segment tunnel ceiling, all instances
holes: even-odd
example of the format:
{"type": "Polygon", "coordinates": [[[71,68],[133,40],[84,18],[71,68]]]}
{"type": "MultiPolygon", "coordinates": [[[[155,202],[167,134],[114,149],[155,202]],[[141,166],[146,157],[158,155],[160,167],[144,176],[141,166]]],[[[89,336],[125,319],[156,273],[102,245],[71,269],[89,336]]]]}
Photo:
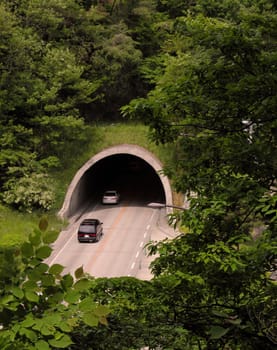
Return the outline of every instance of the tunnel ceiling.
{"type": "Polygon", "coordinates": [[[60,216],[69,218],[73,216],[89,203],[94,203],[101,202],[102,195],[105,190],[114,189],[120,192],[122,205],[146,205],[151,202],[159,202],[171,204],[171,191],[168,179],[160,174],[162,167],[158,159],[148,151],[135,145],[119,145],[105,150],[90,159],[76,174],[68,189],[64,203],[60,212],[60,216]]]}

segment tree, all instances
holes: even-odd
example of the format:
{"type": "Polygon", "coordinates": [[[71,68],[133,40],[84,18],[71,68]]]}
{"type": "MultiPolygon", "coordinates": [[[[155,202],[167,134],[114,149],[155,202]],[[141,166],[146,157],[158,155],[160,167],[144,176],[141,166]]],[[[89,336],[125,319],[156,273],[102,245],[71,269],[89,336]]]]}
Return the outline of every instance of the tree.
{"type": "Polygon", "coordinates": [[[88,289],[91,282],[83,272],[82,268],[76,269],[74,277],[69,274],[63,274],[63,266],[55,264],[50,267],[44,261],[51,253],[50,243],[54,242],[57,237],[58,233],[47,229],[47,220],[41,219],[38,229],[29,236],[29,241],[23,243],[19,249],[15,247],[8,255],[6,249],[0,252],[1,263],[0,314],[1,323],[0,338],[1,349],[9,350],[17,348],[26,349],[47,349],[68,348],[74,343],[72,335],[78,328],[81,335],[81,326],[96,327],[100,324],[107,325],[106,318],[109,312],[108,307],[93,301],[88,289]],[[6,272],[13,270],[13,274],[6,272]]]}
{"type": "Polygon", "coordinates": [[[1,150],[0,162],[1,170],[0,180],[1,200],[17,209],[31,211],[38,208],[48,210],[55,201],[55,189],[50,186],[49,173],[66,166],[79,151],[80,145],[84,145],[93,135],[88,135],[89,129],[84,122],[91,123],[104,117],[114,119],[118,117],[118,108],[144,89],[139,77],[138,68],[143,56],[124,21],[126,16],[135,9],[139,1],[129,4],[121,2],[116,3],[117,11],[114,15],[108,12],[99,2],[55,1],[42,2],[37,0],[31,1],[4,0],[1,4],[1,20],[0,58],[2,74],[0,82],[1,92],[0,100],[1,150]]]}
{"type": "Polygon", "coordinates": [[[84,69],[77,61],[74,55],[69,49],[57,48],[42,42],[31,28],[22,28],[17,17],[2,4],[0,10],[2,14],[1,18],[6,20],[0,23],[2,33],[0,54],[2,74],[0,83],[1,89],[0,133],[1,145],[1,152],[0,161],[1,169],[0,184],[2,191],[1,199],[19,209],[29,209],[38,208],[49,209],[54,200],[54,191],[47,179],[49,170],[65,165],[64,149],[68,149],[68,154],[74,155],[76,147],[79,143],[83,143],[87,140],[86,128],[79,112],[80,106],[90,102],[98,85],[90,82],[83,77],[84,69]],[[36,189],[33,193],[33,184],[35,178],[36,189]]]}
{"type": "MultiPolygon", "coordinates": [[[[116,2],[111,15],[96,1],[79,1],[80,7],[73,1],[51,2],[6,0],[1,3],[0,29],[1,89],[0,99],[1,137],[1,189],[6,191],[7,199],[17,191],[22,195],[21,187],[33,186],[33,179],[45,179],[45,171],[61,164],[63,151],[74,140],[86,140],[86,129],[79,112],[89,106],[98,107],[104,102],[116,101],[116,108],[106,109],[114,112],[119,105],[136,94],[128,90],[138,76],[144,78],[153,89],[147,97],[134,100],[123,109],[123,114],[142,119],[152,128],[152,138],[157,142],[172,142],[176,147],[174,162],[164,169],[177,190],[190,198],[190,209],[170,216],[172,224],[185,226],[187,232],[172,240],[149,245],[150,253],[160,254],[152,266],[155,277],[150,283],[131,279],[95,280],[84,275],[80,267],[73,276],[62,275],[63,267],[59,265],[48,266],[43,261],[51,252],[49,245],[57,235],[46,232],[46,222],[41,222],[40,227],[19,250],[19,255],[1,255],[0,317],[1,321],[0,344],[5,350],[17,348],[36,349],[88,347],[132,349],[141,347],[173,349],[273,349],[276,344],[276,283],[271,277],[276,268],[276,92],[276,3],[270,0],[158,1],[157,24],[143,15],[145,1],[116,2]],[[150,38],[153,29],[161,31],[148,46],[141,45],[148,58],[142,66],[143,56],[134,38],[150,38]],[[133,16],[140,27],[136,29],[121,13],[133,16]],[[13,274],[9,276],[8,263],[13,274]],[[43,23],[42,32],[37,24],[43,23]]],[[[34,186],[34,198],[39,198],[38,192],[34,186]]],[[[114,3],[105,1],[108,6],[114,3]]]]}
{"type": "Polygon", "coordinates": [[[78,328],[73,334],[73,339],[75,339],[76,346],[72,345],[71,349],[97,349],[101,350],[108,349],[114,350],[119,349],[139,349],[147,345],[151,336],[149,330],[150,325],[145,316],[148,312],[146,302],[152,293],[152,284],[148,281],[141,281],[132,277],[122,277],[118,278],[99,278],[92,281],[89,288],[91,296],[96,304],[100,304],[109,305],[109,309],[110,313],[107,317],[107,325],[98,327],[90,327],[84,324],[82,327],[82,333],[78,328]]]}
{"type": "MultiPolygon", "coordinates": [[[[191,341],[198,349],[256,349],[261,348],[272,349],[276,343],[276,285],[270,276],[276,268],[276,144],[276,69],[276,7],[272,1],[245,1],[241,2],[219,1],[208,2],[203,0],[191,5],[189,13],[184,4],[184,16],[175,17],[172,45],[166,46],[163,61],[165,70],[157,69],[155,88],[148,94],[147,98],[135,100],[122,109],[124,115],[142,118],[152,129],[152,138],[158,142],[173,142],[176,147],[175,162],[164,170],[172,179],[177,190],[187,195],[190,200],[190,209],[171,216],[172,223],[184,225],[189,233],[183,234],[171,242],[166,241],[150,246],[150,253],[158,252],[160,256],[152,265],[155,274],[156,296],[163,308],[168,311],[167,322],[173,327],[179,327],[188,335],[183,340],[183,346],[191,346],[191,341]],[[253,235],[257,227],[261,228],[258,236],[253,235]]],[[[156,67],[161,67],[159,60],[156,67]]]]}

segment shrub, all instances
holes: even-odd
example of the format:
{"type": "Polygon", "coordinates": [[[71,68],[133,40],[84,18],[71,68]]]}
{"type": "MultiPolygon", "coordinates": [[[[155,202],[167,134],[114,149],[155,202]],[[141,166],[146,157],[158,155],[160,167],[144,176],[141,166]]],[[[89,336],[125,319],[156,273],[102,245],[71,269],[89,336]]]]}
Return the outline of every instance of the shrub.
{"type": "Polygon", "coordinates": [[[3,201],[19,210],[31,212],[35,209],[40,209],[49,210],[54,202],[54,190],[50,182],[50,178],[46,174],[42,173],[31,173],[33,174],[25,175],[18,179],[14,178],[10,179],[5,185],[5,190],[2,196],[3,201]]]}

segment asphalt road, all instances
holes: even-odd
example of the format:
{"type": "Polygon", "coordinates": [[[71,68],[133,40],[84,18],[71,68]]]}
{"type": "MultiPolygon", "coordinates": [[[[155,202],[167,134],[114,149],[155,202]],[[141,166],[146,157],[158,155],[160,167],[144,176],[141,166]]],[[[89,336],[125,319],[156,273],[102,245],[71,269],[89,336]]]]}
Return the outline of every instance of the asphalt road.
{"type": "Polygon", "coordinates": [[[146,255],[144,247],[150,240],[159,240],[164,238],[173,231],[166,224],[166,220],[163,220],[163,229],[160,225],[161,219],[161,210],[153,209],[146,206],[142,206],[126,202],[122,202],[117,205],[107,205],[97,204],[92,207],[87,209],[86,213],[70,224],[66,230],[62,231],[53,246],[53,252],[50,258],[46,262],[51,265],[57,263],[65,266],[64,273],[70,272],[72,275],[76,269],[83,266],[84,271],[95,277],[111,277],[132,276],[144,279],[149,279],[149,272],[145,263],[146,255]],[[99,242],[93,243],[79,243],[77,239],[77,230],[81,219],[90,217],[100,219],[103,223],[103,230],[104,234],[99,242]]]}

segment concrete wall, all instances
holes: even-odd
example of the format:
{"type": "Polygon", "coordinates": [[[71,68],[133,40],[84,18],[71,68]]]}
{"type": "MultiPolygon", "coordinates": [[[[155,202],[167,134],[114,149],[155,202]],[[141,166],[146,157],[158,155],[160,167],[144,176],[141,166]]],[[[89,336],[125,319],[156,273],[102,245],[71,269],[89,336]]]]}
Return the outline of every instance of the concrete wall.
{"type": "Polygon", "coordinates": [[[130,156],[130,159],[138,159],[142,160],[146,170],[147,168],[146,176],[158,177],[161,184],[161,190],[164,194],[165,204],[172,205],[172,193],[170,183],[167,177],[161,174],[162,164],[157,158],[157,157],[147,150],[139,146],[130,144],[123,144],[105,149],[94,156],[83,165],[77,172],[68,188],[63,205],[59,213],[62,218],[69,218],[76,214],[89,198],[96,197],[98,193],[102,179],[104,175],[105,164],[112,161],[114,157],[122,157],[123,163],[126,157],[130,156]]]}

